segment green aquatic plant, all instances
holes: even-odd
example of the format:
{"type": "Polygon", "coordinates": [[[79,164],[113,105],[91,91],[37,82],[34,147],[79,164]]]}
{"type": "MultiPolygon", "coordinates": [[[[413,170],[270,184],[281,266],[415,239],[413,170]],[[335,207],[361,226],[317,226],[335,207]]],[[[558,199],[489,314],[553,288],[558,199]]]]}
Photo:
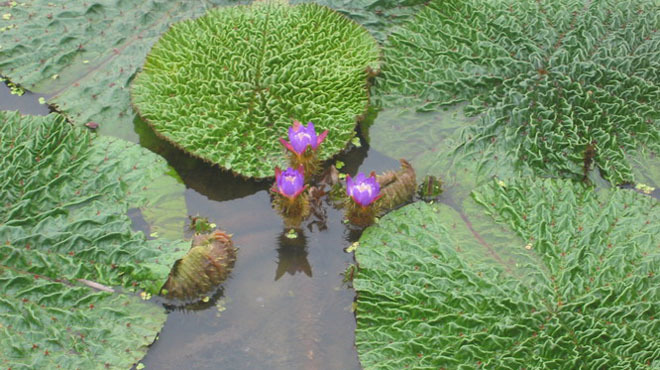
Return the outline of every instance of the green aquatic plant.
{"type": "Polygon", "coordinates": [[[593,168],[598,169],[604,178],[614,184],[644,180],[649,175],[655,182],[660,181],[660,170],[653,160],[660,151],[660,76],[657,72],[660,58],[660,15],[656,1],[646,0],[584,2],[575,0],[547,1],[431,1],[414,19],[394,31],[384,47],[384,67],[372,90],[373,101],[390,112],[399,108],[414,108],[427,125],[418,130],[391,122],[377,123],[371,128],[387,141],[377,143],[379,150],[395,140],[404,144],[386,150],[407,158],[421,157],[412,165],[431,164],[448,154],[443,149],[443,140],[432,140],[429,136],[444,137],[446,131],[435,118],[437,111],[463,104],[466,114],[480,117],[473,130],[461,137],[467,150],[486,151],[495,150],[511,154],[511,166],[516,172],[528,168],[536,174],[583,178],[583,154],[589,145],[594,144],[593,168]]]}
{"type": "Polygon", "coordinates": [[[122,140],[96,136],[85,129],[74,128],[59,115],[40,117],[22,116],[16,112],[0,112],[0,200],[0,303],[0,357],[4,367],[55,368],[94,368],[101,366],[128,368],[142,358],[167,318],[164,309],[141,299],[131,292],[137,289],[154,295],[165,282],[170,268],[187,252],[186,242],[160,239],[147,240],[142,232],[133,231],[127,212],[136,208],[149,220],[165,220],[158,214],[171,209],[158,210],[158,204],[183,195],[184,187],[168,174],[169,169],[163,159],[135,145],[122,140]]]}
{"type": "Polygon", "coordinates": [[[275,169],[275,182],[271,188],[271,192],[273,195],[273,206],[284,219],[285,224],[289,227],[298,227],[303,220],[309,216],[310,212],[310,203],[309,196],[307,192],[308,186],[305,182],[305,178],[303,166],[301,165],[296,169],[290,167],[283,171],[277,167],[275,169]]]}
{"type": "Polygon", "coordinates": [[[47,101],[76,125],[81,126],[90,121],[100,122],[99,133],[135,141],[139,139],[133,130],[134,111],[130,105],[128,86],[142,63],[147,52],[160,35],[168,29],[173,22],[203,14],[209,7],[238,3],[234,1],[215,0],[192,3],[188,1],[152,2],[128,2],[109,0],[58,3],[50,0],[24,0],[16,2],[15,6],[7,6],[8,2],[0,3],[0,9],[12,18],[0,21],[0,74],[30,91],[48,96],[47,101]]]}
{"type": "Polygon", "coordinates": [[[354,135],[357,118],[365,112],[368,102],[367,85],[368,71],[379,69],[379,46],[363,27],[328,8],[313,4],[289,5],[284,2],[266,1],[247,6],[215,8],[199,19],[176,23],[152,48],[143,68],[132,83],[131,94],[134,107],[159,135],[191,154],[247,177],[269,178],[275,165],[284,166],[287,161],[277,139],[287,130],[292,119],[315,122],[321,130],[328,130],[329,134],[318,154],[321,160],[327,159],[341,151],[354,135]]]}
{"type": "Polygon", "coordinates": [[[197,234],[193,237],[192,246],[183,258],[177,261],[173,267],[166,282],[161,289],[161,294],[169,298],[191,301],[198,300],[204,294],[208,294],[228,277],[236,258],[236,250],[230,236],[219,229],[209,233],[197,234]]]}
{"type": "Polygon", "coordinates": [[[659,365],[658,316],[660,312],[660,276],[656,273],[660,262],[660,209],[658,201],[630,190],[616,189],[598,192],[581,184],[562,180],[520,180],[513,182],[492,181],[473,192],[473,197],[458,205],[415,203],[388,214],[362,234],[356,256],[359,268],[352,283],[358,292],[356,343],[362,366],[388,369],[460,367],[509,368],[533,368],[654,367],[659,365]]]}
{"type": "Polygon", "coordinates": [[[417,189],[417,193],[420,199],[427,201],[432,201],[437,200],[443,191],[441,178],[440,179],[430,175],[425,177],[417,189]]]}
{"type": "Polygon", "coordinates": [[[163,288],[169,289],[168,297],[191,299],[209,291],[227,277],[234,259],[234,250],[227,234],[212,232],[211,237],[197,236],[191,250],[189,242],[173,239],[161,239],[157,235],[182,237],[184,223],[176,217],[177,212],[185,211],[178,200],[182,199],[184,188],[162,158],[136,145],[119,139],[98,136],[86,129],[72,127],[62,116],[54,114],[44,117],[21,116],[18,112],[0,112],[0,156],[3,160],[0,170],[0,266],[0,357],[4,367],[52,368],[59,365],[65,368],[130,367],[142,358],[165,322],[166,316],[163,307],[146,301],[163,288]],[[153,240],[147,240],[143,231],[135,232],[129,214],[144,217],[153,240]],[[162,229],[152,222],[159,222],[173,230],[162,229]]]}
{"type": "Polygon", "coordinates": [[[383,195],[381,192],[380,185],[376,178],[374,171],[367,177],[361,171],[353,179],[349,174],[346,178],[346,188],[347,200],[345,206],[347,219],[352,223],[357,226],[363,227],[372,224],[375,220],[376,216],[380,210],[379,206],[377,202],[383,195]]]}
{"type": "MultiPolygon", "coordinates": [[[[90,121],[102,123],[99,133],[139,141],[133,130],[135,113],[131,106],[128,86],[141,66],[151,46],[173,23],[185,19],[198,17],[212,7],[245,4],[251,1],[223,0],[148,2],[133,2],[109,0],[57,3],[50,0],[24,0],[0,3],[0,9],[12,16],[7,20],[0,20],[0,74],[31,91],[49,96],[47,103],[54,106],[75,124],[81,126],[90,121]]],[[[332,8],[364,26],[381,42],[392,27],[408,18],[424,4],[424,0],[360,1],[325,0],[314,2],[332,8]]],[[[311,2],[295,0],[291,3],[311,2]]]]}

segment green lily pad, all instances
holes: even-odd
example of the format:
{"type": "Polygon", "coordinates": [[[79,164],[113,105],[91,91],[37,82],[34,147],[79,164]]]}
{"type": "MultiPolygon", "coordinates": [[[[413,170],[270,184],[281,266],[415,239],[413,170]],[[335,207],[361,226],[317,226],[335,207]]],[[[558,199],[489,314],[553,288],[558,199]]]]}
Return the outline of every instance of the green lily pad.
{"type": "Polygon", "coordinates": [[[81,126],[90,121],[99,122],[98,132],[137,142],[137,136],[133,131],[134,112],[130,105],[129,84],[142,64],[149,49],[158,38],[171,24],[180,20],[198,16],[209,8],[218,5],[237,4],[241,1],[218,0],[197,2],[181,1],[155,2],[140,2],[105,0],[89,2],[76,1],[63,3],[46,0],[21,0],[14,2],[0,3],[0,12],[12,15],[9,20],[0,20],[0,74],[31,91],[47,95],[47,102],[54,105],[75,124],[81,126]]]}
{"type": "Polygon", "coordinates": [[[142,72],[137,75],[131,87],[132,101],[137,110],[159,135],[193,155],[245,176],[261,178],[273,176],[274,166],[286,167],[285,155],[278,138],[285,136],[294,119],[314,122],[318,132],[328,129],[330,133],[320,148],[320,159],[327,159],[341,151],[353,136],[357,118],[364,113],[368,102],[367,85],[368,70],[378,70],[379,46],[364,28],[328,8],[312,4],[292,6],[281,2],[261,2],[248,6],[216,8],[196,20],[177,23],[155,44],[148,56],[142,72]]]}
{"type": "MultiPolygon", "coordinates": [[[[584,176],[584,153],[589,145],[595,145],[593,168],[597,168],[605,179],[615,184],[638,181],[639,173],[659,173],[656,157],[660,150],[660,47],[660,20],[656,1],[637,0],[628,2],[602,1],[587,3],[565,0],[552,2],[520,1],[443,1],[435,0],[411,20],[393,32],[384,48],[384,68],[372,91],[373,102],[387,109],[415,108],[422,119],[433,116],[432,112],[466,102],[465,114],[480,116],[470,145],[482,151],[491,146],[511,154],[513,167],[529,167],[537,174],[579,178],[584,176]],[[639,162],[652,167],[639,170],[635,168],[639,162]]],[[[426,138],[427,132],[436,130],[437,124],[430,118],[427,126],[415,131],[390,129],[390,124],[376,122],[371,128],[382,136],[408,140],[411,144],[391,150],[408,152],[405,158],[422,157],[423,163],[431,163],[438,159],[427,146],[421,147],[416,143],[426,138]]],[[[387,143],[382,146],[375,141],[378,150],[387,153],[387,143]]]]}
{"type": "Polygon", "coordinates": [[[479,189],[459,207],[440,204],[415,203],[387,215],[363,234],[355,256],[360,268],[353,283],[358,292],[356,344],[364,368],[400,369],[405,368],[571,368],[658,367],[660,344],[657,337],[660,308],[660,278],[656,270],[660,262],[660,204],[654,199],[628,190],[616,189],[598,192],[581,184],[563,180],[521,180],[507,184],[493,181],[479,189]]]}
{"type": "Polygon", "coordinates": [[[131,221],[126,214],[129,208],[152,209],[166,192],[162,189],[153,193],[151,187],[170,178],[176,186],[168,192],[183,192],[183,186],[166,174],[168,168],[161,158],[135,145],[119,139],[99,137],[85,129],[74,128],[59,115],[40,117],[22,116],[18,113],[0,111],[0,200],[0,329],[0,360],[5,367],[20,368],[96,368],[103,365],[128,368],[142,357],[167,318],[162,307],[145,302],[129,291],[140,289],[156,294],[165,282],[174,263],[186,253],[188,246],[185,241],[146,240],[144,233],[131,231],[131,221]]]}

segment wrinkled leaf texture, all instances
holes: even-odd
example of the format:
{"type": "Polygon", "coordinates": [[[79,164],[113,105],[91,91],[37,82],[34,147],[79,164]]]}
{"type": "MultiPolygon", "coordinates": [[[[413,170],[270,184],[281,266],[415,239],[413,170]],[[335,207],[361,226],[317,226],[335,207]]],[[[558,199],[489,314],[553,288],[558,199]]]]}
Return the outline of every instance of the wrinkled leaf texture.
{"type": "Polygon", "coordinates": [[[367,68],[378,69],[379,45],[363,27],[328,8],[312,4],[291,5],[281,2],[272,1],[245,6],[216,8],[198,19],[177,23],[156,43],[148,55],[142,72],[138,74],[131,87],[132,102],[139,113],[160,136],[193,155],[247,177],[272,177],[275,165],[285,168],[287,161],[278,137],[287,137],[287,130],[295,120],[314,122],[318,132],[328,129],[329,133],[319,152],[320,159],[326,159],[342,150],[354,135],[357,117],[364,113],[368,104],[367,85],[367,68]]]}
{"type": "Polygon", "coordinates": [[[532,368],[639,368],[660,366],[660,341],[657,334],[660,329],[660,278],[657,273],[660,264],[660,209],[657,200],[626,190],[617,189],[599,192],[565,180],[519,180],[508,185],[493,181],[479,188],[459,211],[444,204],[415,203],[387,215],[377,225],[365,230],[356,253],[359,269],[354,285],[358,292],[356,344],[364,368],[400,369],[405,367],[423,369],[479,367],[505,369],[532,368]],[[493,219],[480,218],[484,209],[493,219]]]}
{"type": "Polygon", "coordinates": [[[155,184],[171,184],[173,192],[182,192],[183,187],[167,174],[167,167],[163,159],[133,144],[116,138],[99,137],[83,129],[74,128],[57,114],[41,117],[22,116],[15,112],[0,112],[0,208],[0,363],[6,368],[101,368],[105,366],[128,368],[142,357],[166,320],[163,308],[143,301],[132,293],[124,294],[120,291],[137,288],[156,294],[167,278],[170,268],[188,249],[188,243],[159,240],[146,241],[143,233],[131,231],[131,221],[126,214],[129,208],[147,209],[162,199],[164,192],[149,189],[155,184]],[[116,293],[93,289],[79,279],[118,289],[116,293]]]}
{"type": "MultiPolygon", "coordinates": [[[[15,7],[9,2],[0,3],[0,12],[12,15],[8,20],[0,19],[0,74],[32,91],[49,95],[48,103],[53,104],[77,126],[92,121],[99,122],[101,134],[116,136],[135,142],[139,139],[133,131],[133,122],[136,115],[130,104],[129,85],[144,62],[145,56],[159,37],[175,22],[199,16],[212,7],[245,4],[251,1],[216,0],[196,2],[184,1],[139,1],[98,0],[91,2],[55,2],[47,0],[18,0],[15,7]]],[[[363,1],[327,0],[319,3],[336,9],[368,28],[381,42],[392,25],[406,18],[420,7],[421,1],[392,0],[363,1]]]]}
{"type": "MultiPolygon", "coordinates": [[[[480,151],[496,150],[512,157],[510,166],[517,170],[529,168],[536,174],[578,178],[583,175],[584,155],[588,145],[594,142],[596,151],[592,168],[598,168],[605,179],[615,184],[630,182],[660,183],[660,169],[657,159],[660,147],[660,7],[655,0],[603,1],[564,0],[556,1],[481,1],[435,0],[404,25],[394,30],[384,47],[384,67],[372,90],[372,98],[377,105],[391,109],[412,108],[416,110],[423,127],[401,127],[403,121],[385,117],[383,124],[376,123],[372,129],[388,140],[375,143],[376,148],[386,153],[390,150],[426,165],[452,154],[443,148],[443,140],[430,143],[429,136],[444,137],[452,125],[438,111],[464,102],[467,115],[483,115],[475,126],[460,138],[459,144],[480,151]]],[[[466,121],[459,116],[453,121],[459,125],[466,121]]]]}
{"type": "Polygon", "coordinates": [[[109,0],[56,2],[47,0],[19,0],[14,7],[10,2],[0,3],[2,14],[12,14],[9,20],[0,20],[0,73],[31,91],[48,95],[48,103],[53,104],[76,125],[83,125],[90,121],[99,122],[99,133],[120,137],[134,142],[139,140],[133,130],[133,121],[136,116],[130,105],[129,85],[154,42],[175,22],[203,14],[207,9],[217,5],[240,4],[240,1],[137,1],[109,0]]]}

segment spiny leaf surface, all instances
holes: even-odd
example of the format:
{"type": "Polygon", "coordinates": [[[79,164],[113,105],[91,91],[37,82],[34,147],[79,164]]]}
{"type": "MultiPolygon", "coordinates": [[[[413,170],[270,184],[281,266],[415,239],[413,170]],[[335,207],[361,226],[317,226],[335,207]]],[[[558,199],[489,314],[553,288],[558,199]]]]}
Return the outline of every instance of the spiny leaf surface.
{"type": "Polygon", "coordinates": [[[142,357],[165,321],[165,313],[161,307],[143,302],[137,296],[92,289],[90,285],[99,284],[121,290],[141,288],[155,295],[166,280],[171,267],[188,250],[187,243],[162,240],[145,240],[144,234],[131,231],[131,221],[126,214],[129,208],[148,209],[168,194],[180,193],[184,188],[166,173],[167,167],[161,158],[135,145],[122,140],[96,136],[85,129],[74,128],[58,115],[39,117],[22,116],[14,112],[0,112],[0,200],[0,329],[0,357],[4,367],[50,368],[60,365],[67,368],[129,367],[142,357]],[[151,192],[149,187],[158,182],[163,189],[151,192]]]}
{"type": "MultiPolygon", "coordinates": [[[[470,103],[465,110],[469,115],[488,113],[479,122],[471,145],[483,151],[485,146],[495,146],[511,153],[516,167],[531,167],[538,175],[547,173],[576,178],[583,174],[583,157],[588,144],[595,143],[594,168],[598,168],[605,179],[613,183],[644,181],[642,173],[652,171],[657,182],[660,170],[652,164],[660,149],[660,10],[657,1],[643,0],[619,1],[610,0],[598,1],[565,0],[557,1],[438,1],[433,1],[413,19],[393,32],[384,48],[384,68],[373,89],[373,101],[385,108],[414,108],[420,112],[430,112],[462,102],[470,103]],[[638,165],[651,167],[637,170],[638,165]]],[[[387,137],[401,137],[396,127],[376,124],[373,129],[385,130],[380,135],[387,137]]],[[[408,138],[412,143],[427,133],[427,129],[422,129],[408,138]]],[[[410,145],[411,155],[423,155],[420,146],[410,145]]],[[[424,147],[427,156],[434,156],[424,147]]]]}
{"type": "Polygon", "coordinates": [[[378,69],[379,48],[376,42],[363,27],[327,8],[313,4],[289,5],[277,2],[265,2],[252,5],[213,9],[201,18],[176,24],[156,43],[148,56],[143,70],[136,78],[131,88],[132,100],[139,113],[163,137],[191,154],[245,176],[261,178],[273,176],[274,166],[286,167],[284,153],[278,138],[285,136],[294,119],[314,122],[318,132],[328,129],[329,134],[321,146],[320,157],[326,159],[342,150],[353,136],[357,117],[364,113],[368,100],[366,86],[367,68],[378,69]]]}
{"type": "Polygon", "coordinates": [[[569,181],[547,180],[520,180],[509,184],[491,182],[473,193],[474,201],[482,205],[480,211],[468,205],[460,208],[439,204],[415,203],[387,215],[363,234],[356,256],[360,269],[354,282],[358,295],[356,343],[362,364],[366,368],[496,368],[651,368],[660,365],[660,343],[658,339],[660,304],[660,278],[657,273],[660,262],[660,209],[657,201],[628,190],[616,189],[599,193],[569,181]],[[490,221],[482,218],[484,208],[491,217],[490,221]]]}

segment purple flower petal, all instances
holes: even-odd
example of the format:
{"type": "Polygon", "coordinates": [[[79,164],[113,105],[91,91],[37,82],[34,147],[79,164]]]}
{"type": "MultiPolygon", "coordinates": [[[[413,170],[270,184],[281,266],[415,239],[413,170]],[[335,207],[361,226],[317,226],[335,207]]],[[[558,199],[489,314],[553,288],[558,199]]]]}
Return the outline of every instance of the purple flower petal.
{"type": "Polygon", "coordinates": [[[277,170],[276,171],[276,183],[279,193],[286,197],[293,199],[298,195],[304,190],[304,176],[301,170],[297,170],[289,167],[278,175],[277,170]]]}
{"type": "Polygon", "coordinates": [[[363,207],[365,207],[369,205],[379,198],[380,192],[380,187],[373,175],[367,178],[363,173],[359,173],[354,179],[347,177],[347,194],[358,204],[363,207]]]}
{"type": "Polygon", "coordinates": [[[293,126],[289,127],[288,134],[289,132],[289,142],[291,147],[285,145],[288,149],[293,151],[299,155],[304,153],[308,146],[311,146],[315,150],[328,133],[324,132],[323,136],[319,141],[319,137],[317,137],[313,122],[308,123],[307,128],[298,121],[294,121],[293,126]]]}

